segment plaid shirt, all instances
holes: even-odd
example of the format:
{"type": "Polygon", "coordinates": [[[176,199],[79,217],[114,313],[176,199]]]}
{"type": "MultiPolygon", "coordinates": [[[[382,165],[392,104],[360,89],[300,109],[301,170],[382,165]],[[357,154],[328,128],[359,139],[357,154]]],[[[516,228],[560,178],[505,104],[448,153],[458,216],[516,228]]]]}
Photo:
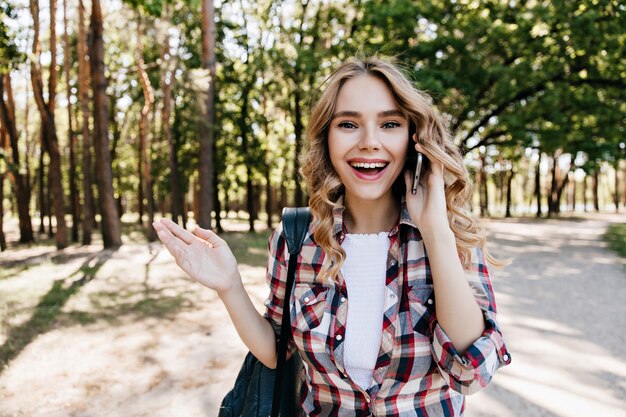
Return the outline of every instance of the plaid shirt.
{"type": "MultiPolygon", "coordinates": [[[[306,373],[301,395],[303,413],[308,416],[462,416],[465,405],[464,395],[474,393],[487,385],[497,369],[511,361],[496,320],[496,306],[487,267],[481,249],[475,248],[472,254],[472,264],[466,275],[485,320],[485,331],[462,356],[457,352],[436,318],[432,278],[428,259],[421,235],[409,215],[403,198],[399,223],[389,232],[390,244],[387,260],[385,299],[382,338],[371,387],[364,391],[347,375],[344,363],[344,341],[349,297],[344,279],[339,272],[335,282],[321,283],[316,280],[324,260],[324,251],[314,242],[312,222],[299,256],[290,308],[293,339],[290,343],[293,351],[297,347],[305,365],[306,373]]],[[[265,315],[278,333],[280,327],[287,274],[288,253],[281,222],[270,237],[267,278],[270,288],[265,315]]],[[[346,233],[343,223],[343,197],[338,201],[342,207],[334,210],[334,234],[340,244],[346,233]]]]}

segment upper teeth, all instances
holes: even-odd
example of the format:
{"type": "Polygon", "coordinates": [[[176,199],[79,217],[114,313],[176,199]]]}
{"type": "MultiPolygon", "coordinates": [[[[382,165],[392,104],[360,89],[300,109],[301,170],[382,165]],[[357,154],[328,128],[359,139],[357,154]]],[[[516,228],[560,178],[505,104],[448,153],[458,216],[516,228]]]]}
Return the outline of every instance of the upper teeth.
{"type": "Polygon", "coordinates": [[[355,167],[364,168],[381,168],[385,167],[388,163],[380,162],[369,163],[359,162],[350,162],[351,166],[355,167]]]}

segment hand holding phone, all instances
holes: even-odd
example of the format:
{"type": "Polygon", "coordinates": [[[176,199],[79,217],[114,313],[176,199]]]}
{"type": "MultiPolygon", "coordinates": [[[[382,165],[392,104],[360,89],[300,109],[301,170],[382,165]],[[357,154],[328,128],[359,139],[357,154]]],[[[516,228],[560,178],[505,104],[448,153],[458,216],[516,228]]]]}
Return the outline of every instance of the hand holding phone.
{"type": "Polygon", "coordinates": [[[418,184],[420,179],[423,162],[424,157],[423,157],[422,153],[418,152],[417,153],[417,160],[414,177],[411,191],[413,195],[415,195],[417,191],[418,184]]]}

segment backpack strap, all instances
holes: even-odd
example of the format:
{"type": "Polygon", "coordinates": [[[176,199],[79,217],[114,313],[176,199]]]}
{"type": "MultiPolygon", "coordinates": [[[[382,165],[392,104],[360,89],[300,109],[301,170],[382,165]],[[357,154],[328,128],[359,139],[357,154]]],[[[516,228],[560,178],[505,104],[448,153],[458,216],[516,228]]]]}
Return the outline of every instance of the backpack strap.
{"type": "Polygon", "coordinates": [[[293,208],[287,207],[283,209],[282,220],[285,237],[289,254],[289,261],[285,297],[283,301],[283,312],[277,358],[277,363],[271,417],[278,417],[286,357],[287,343],[291,333],[290,318],[290,297],[295,279],[295,272],[297,265],[297,259],[308,230],[311,219],[310,207],[303,207],[293,208]]]}

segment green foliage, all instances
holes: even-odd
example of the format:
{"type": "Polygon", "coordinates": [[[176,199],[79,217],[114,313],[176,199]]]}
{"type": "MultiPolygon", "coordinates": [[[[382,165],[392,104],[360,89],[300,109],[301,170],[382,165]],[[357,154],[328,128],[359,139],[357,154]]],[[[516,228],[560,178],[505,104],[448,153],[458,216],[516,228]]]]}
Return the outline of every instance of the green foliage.
{"type": "Polygon", "coordinates": [[[7,24],[8,20],[14,20],[16,16],[15,10],[9,2],[5,2],[0,8],[0,74],[8,72],[17,64],[25,60],[25,55],[18,50],[14,40],[14,35],[7,24]]]}
{"type": "MultiPolygon", "coordinates": [[[[172,128],[182,190],[186,193],[197,175],[199,143],[198,131],[213,128],[216,142],[214,158],[219,194],[233,199],[243,197],[248,174],[256,186],[265,186],[268,174],[272,186],[286,185],[292,192],[296,179],[293,171],[296,141],[304,141],[304,131],[296,138],[298,121],[306,129],[308,111],[333,67],[351,55],[378,54],[397,57],[419,87],[432,95],[438,107],[450,120],[456,141],[467,153],[468,162],[476,158],[476,150],[486,145],[488,161],[496,170],[513,167],[529,155],[530,149],[548,154],[576,154],[577,166],[589,173],[624,156],[626,53],[626,13],[621,2],[606,0],[561,1],[435,0],[426,2],[373,0],[341,3],[316,1],[297,2],[249,1],[245,0],[216,2],[216,124],[210,128],[203,118],[204,94],[210,80],[202,67],[201,2],[197,0],[124,0],[122,7],[106,19],[106,60],[111,117],[120,133],[115,162],[116,190],[132,202],[138,186],[138,127],[144,99],[136,68],[135,49],[140,24],[143,59],[156,98],[150,124],[152,175],[157,200],[165,202],[170,194],[168,147],[161,127],[163,44],[169,40],[176,70],[172,90],[172,128]],[[300,108],[300,120],[296,120],[296,103],[300,108]]],[[[4,22],[16,16],[9,4],[1,9],[0,63],[5,64],[16,58],[15,37],[4,22]]],[[[76,34],[69,34],[74,46],[76,34]]]]}

